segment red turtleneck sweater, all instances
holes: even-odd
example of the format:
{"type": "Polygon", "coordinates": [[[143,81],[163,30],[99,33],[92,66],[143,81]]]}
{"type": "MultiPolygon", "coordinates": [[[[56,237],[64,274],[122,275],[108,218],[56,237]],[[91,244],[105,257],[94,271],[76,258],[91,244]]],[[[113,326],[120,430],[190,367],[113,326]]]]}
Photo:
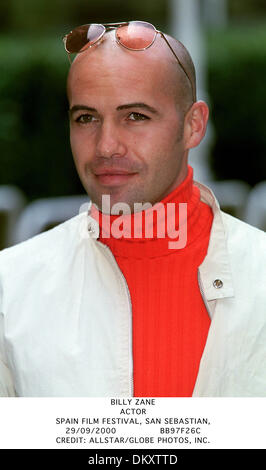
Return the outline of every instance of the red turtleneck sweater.
{"type": "Polygon", "coordinates": [[[148,396],[155,397],[180,396],[187,397],[192,395],[198,371],[200,361],[207,337],[210,320],[200,293],[197,278],[198,268],[207,253],[209,238],[213,217],[210,207],[201,201],[199,190],[193,183],[193,170],[189,165],[187,177],[182,183],[161,201],[163,209],[157,217],[146,218],[154,209],[143,210],[133,221],[134,215],[110,216],[111,224],[119,217],[124,221],[120,226],[122,237],[117,239],[118,230],[111,230],[111,236],[107,239],[103,220],[104,216],[92,205],[92,216],[98,219],[100,224],[100,233],[99,240],[109,246],[128,284],[132,305],[134,396],[148,396]],[[183,248],[169,249],[169,241],[179,240],[169,237],[166,230],[166,238],[159,238],[156,228],[167,228],[166,219],[170,219],[176,230],[183,228],[179,224],[179,203],[187,203],[187,242],[183,248]],[[167,203],[174,203],[175,212],[167,213],[167,203]],[[153,230],[153,234],[147,232],[144,220],[148,221],[148,228],[153,230]],[[134,225],[138,231],[138,237],[134,236],[134,225]],[[142,235],[139,228],[141,223],[142,235]]]}

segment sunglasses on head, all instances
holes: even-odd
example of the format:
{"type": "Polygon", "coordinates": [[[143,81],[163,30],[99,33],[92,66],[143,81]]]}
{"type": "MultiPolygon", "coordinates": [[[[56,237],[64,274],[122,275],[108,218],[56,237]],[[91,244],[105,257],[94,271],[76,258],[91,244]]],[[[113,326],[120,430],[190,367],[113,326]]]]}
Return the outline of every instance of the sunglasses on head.
{"type": "Polygon", "coordinates": [[[155,28],[152,24],[142,21],[132,21],[128,22],[113,23],[97,24],[88,24],[77,27],[63,38],[64,45],[70,61],[71,63],[70,54],[83,52],[97,43],[103,37],[105,33],[115,28],[115,35],[117,43],[129,50],[138,51],[142,51],[152,46],[156,38],[157,34],[160,34],[172,52],[181,68],[187,77],[191,85],[193,96],[193,100],[196,101],[195,90],[190,77],[184,66],[178,57],[163,33],[155,28]]]}

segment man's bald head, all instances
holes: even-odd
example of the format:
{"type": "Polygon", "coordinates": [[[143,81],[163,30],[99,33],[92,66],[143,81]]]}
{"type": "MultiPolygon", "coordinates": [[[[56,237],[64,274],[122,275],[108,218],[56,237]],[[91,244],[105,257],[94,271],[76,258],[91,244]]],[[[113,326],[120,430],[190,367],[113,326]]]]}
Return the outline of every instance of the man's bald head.
{"type": "Polygon", "coordinates": [[[208,108],[204,102],[195,101],[195,73],[192,61],[184,46],[172,38],[167,36],[175,55],[162,36],[158,34],[152,46],[142,51],[129,50],[116,42],[114,29],[97,43],[77,55],[70,69],[68,80],[68,93],[70,112],[70,139],[72,152],[79,176],[89,196],[98,207],[102,207],[102,195],[110,195],[110,207],[119,202],[126,202],[133,211],[135,202],[154,204],[163,199],[173,189],[183,181],[187,173],[188,150],[198,145],[205,133],[208,116],[208,108]],[[174,55],[179,56],[179,62],[174,55]]]}
{"type": "Polygon", "coordinates": [[[101,56],[101,62],[104,73],[105,63],[108,68],[108,60],[117,61],[120,63],[125,54],[130,54],[134,57],[140,58],[140,54],[145,54],[145,61],[150,61],[151,67],[160,68],[165,67],[165,86],[168,91],[174,94],[177,106],[184,115],[196,99],[196,77],[194,65],[190,55],[184,45],[179,41],[169,35],[165,35],[171,47],[174,51],[186,72],[185,73],[164,39],[158,34],[153,45],[144,51],[131,51],[116,43],[114,29],[104,35],[102,39],[96,44],[80,53],[76,56],[72,64],[68,75],[67,86],[67,92],[69,103],[71,100],[71,88],[73,85],[73,77],[79,73],[78,71],[80,67],[84,69],[85,63],[90,74],[90,65],[101,56]]]}
{"type": "MultiPolygon", "coordinates": [[[[188,51],[182,43],[176,39],[169,35],[164,35],[178,58],[183,67],[181,67],[180,63],[177,69],[178,78],[177,82],[182,86],[180,87],[183,92],[184,96],[187,95],[186,98],[187,102],[191,102],[191,104],[196,101],[196,74],[194,64],[190,55],[188,51]],[[185,70],[180,70],[183,68],[185,70]]],[[[173,64],[178,65],[172,53],[172,57],[171,57],[173,64]]]]}

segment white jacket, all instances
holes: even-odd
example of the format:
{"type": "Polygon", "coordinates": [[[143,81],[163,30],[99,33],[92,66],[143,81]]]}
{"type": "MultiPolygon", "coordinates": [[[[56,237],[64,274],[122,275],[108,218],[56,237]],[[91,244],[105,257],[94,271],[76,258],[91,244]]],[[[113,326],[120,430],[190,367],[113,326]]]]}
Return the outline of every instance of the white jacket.
{"type": "MultiPolygon", "coordinates": [[[[97,240],[99,229],[96,221],[84,212],[62,224],[0,253],[0,396],[59,397],[133,396],[132,315],[129,291],[125,280],[109,248],[97,240]]],[[[214,217],[207,254],[198,271],[199,284],[205,304],[212,319],[195,386],[193,396],[243,396],[266,396],[266,234],[221,211],[217,202],[210,189],[200,183],[194,183],[200,188],[201,199],[213,208],[214,217]]]]}

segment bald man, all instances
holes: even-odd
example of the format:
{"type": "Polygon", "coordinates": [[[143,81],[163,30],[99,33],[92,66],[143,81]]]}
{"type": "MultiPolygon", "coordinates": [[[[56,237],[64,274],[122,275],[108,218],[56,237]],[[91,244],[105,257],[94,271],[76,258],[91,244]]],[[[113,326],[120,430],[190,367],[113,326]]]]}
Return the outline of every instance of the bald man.
{"type": "Polygon", "coordinates": [[[77,53],[70,68],[67,85],[69,105],[71,147],[78,174],[92,203],[88,209],[57,227],[0,253],[0,395],[5,396],[165,396],[266,396],[266,329],[265,318],[266,304],[265,281],[266,249],[265,233],[222,212],[211,190],[193,179],[193,169],[188,163],[189,150],[200,143],[205,134],[208,117],[208,105],[202,101],[197,101],[194,66],[188,52],[180,42],[158,31],[149,23],[133,22],[122,24],[81,26],[65,37],[65,46],[68,53],[77,53]]]}
{"type": "MultiPolygon", "coordinates": [[[[149,202],[153,204],[159,201],[183,181],[187,173],[187,163],[188,149],[197,145],[204,136],[208,115],[207,105],[203,101],[194,102],[192,86],[170,50],[159,36],[152,47],[143,52],[130,51],[116,45],[115,32],[111,32],[102,39],[100,45],[78,54],[70,70],[67,87],[70,109],[71,146],[80,178],[91,199],[101,208],[101,197],[104,191],[111,196],[111,205],[119,201],[125,201],[133,209],[133,202],[149,202]],[[118,166],[136,175],[126,185],[122,184],[103,186],[95,176],[100,167],[118,166]],[[122,129],[118,131],[114,127],[115,119],[122,129]],[[87,125],[78,125],[88,119],[92,121],[87,125]],[[94,109],[86,113],[84,105],[94,109]],[[98,122],[103,122],[100,135],[98,122]],[[92,153],[88,159],[88,152],[92,153]]],[[[186,63],[191,71],[193,87],[195,87],[193,65],[188,54],[177,41],[173,45],[186,63]]]]}

